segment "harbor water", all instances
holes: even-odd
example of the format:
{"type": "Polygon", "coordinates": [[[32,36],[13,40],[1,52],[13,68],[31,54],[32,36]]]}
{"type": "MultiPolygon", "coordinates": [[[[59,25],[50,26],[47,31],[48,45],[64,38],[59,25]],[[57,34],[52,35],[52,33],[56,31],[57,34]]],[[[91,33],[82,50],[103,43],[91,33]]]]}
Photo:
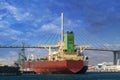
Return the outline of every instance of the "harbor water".
{"type": "Polygon", "coordinates": [[[14,76],[0,76],[0,80],[120,80],[120,72],[106,72],[108,73],[104,72],[88,72],[84,74],[57,74],[43,75],[28,75],[14,76]]]}

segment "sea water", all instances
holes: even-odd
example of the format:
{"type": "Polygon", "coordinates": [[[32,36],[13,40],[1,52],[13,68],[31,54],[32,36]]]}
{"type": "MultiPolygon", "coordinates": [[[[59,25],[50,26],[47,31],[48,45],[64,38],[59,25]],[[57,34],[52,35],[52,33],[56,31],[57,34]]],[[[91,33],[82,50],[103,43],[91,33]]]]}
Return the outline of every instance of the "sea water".
{"type": "Polygon", "coordinates": [[[0,80],[120,80],[120,72],[112,72],[114,73],[110,72],[109,73],[101,72],[87,72],[89,73],[81,74],[56,74],[42,75],[28,75],[14,76],[0,76],[0,80]]]}

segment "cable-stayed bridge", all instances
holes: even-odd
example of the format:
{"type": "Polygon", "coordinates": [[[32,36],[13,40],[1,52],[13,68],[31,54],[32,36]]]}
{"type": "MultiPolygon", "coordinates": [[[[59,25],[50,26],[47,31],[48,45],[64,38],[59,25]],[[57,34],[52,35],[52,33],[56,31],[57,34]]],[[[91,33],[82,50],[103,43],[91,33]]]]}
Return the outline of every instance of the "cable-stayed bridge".
{"type": "MultiPolygon", "coordinates": [[[[117,60],[118,62],[120,59],[120,54],[119,56],[120,50],[120,46],[117,41],[112,38],[110,39],[108,38],[109,39],[105,39],[105,36],[96,36],[96,35],[91,33],[84,28],[82,28],[83,24],[82,26],[81,24],[79,28],[78,25],[72,25],[70,21],[69,23],[69,27],[68,25],[65,25],[64,30],[64,32],[71,31],[73,31],[75,36],[75,40],[74,40],[76,45],[74,46],[80,47],[79,45],[85,44],[81,47],[85,49],[82,50],[86,50],[101,51],[108,51],[113,52],[114,56],[113,55],[114,59],[114,64],[117,64],[117,60]],[[91,46],[86,48],[85,47],[84,45],[86,44],[91,46]],[[112,39],[114,40],[111,40],[112,39]]],[[[32,37],[28,40],[29,39],[25,39],[19,38],[18,40],[10,42],[8,41],[4,42],[6,41],[3,41],[2,45],[0,41],[0,48],[24,48],[22,47],[27,48],[58,48],[59,46],[58,47],[57,42],[60,42],[60,35],[61,37],[60,32],[61,34],[60,28],[56,27],[55,29],[50,32],[41,32],[38,38],[38,35],[37,38],[33,36],[34,37],[32,37]],[[24,45],[24,46],[20,44],[23,42],[27,45],[24,45]],[[25,40],[27,41],[24,41],[25,40]]],[[[57,24],[53,24],[56,25],[57,27],[57,24]]],[[[23,37],[25,35],[24,33],[23,37]]],[[[110,36],[112,37],[112,35],[110,36]]]]}
{"type": "MultiPolygon", "coordinates": [[[[89,47],[88,47],[84,50],[99,51],[106,51],[113,52],[114,64],[117,64],[117,60],[118,62],[120,58],[119,52],[120,54],[120,45],[116,43],[115,44],[111,44],[111,40],[107,40],[103,38],[100,39],[93,35],[88,33],[84,30],[77,28],[71,27],[67,27],[66,25],[65,30],[72,31],[74,32],[75,42],[75,46],[84,45],[89,45],[89,47]]],[[[8,43],[0,44],[0,48],[24,48],[22,47],[27,48],[47,48],[51,47],[52,48],[56,48],[58,47],[57,43],[60,42],[60,31],[57,31],[57,32],[49,34],[45,33],[43,33],[47,35],[43,35],[41,38],[41,36],[38,38],[34,40],[35,39],[30,39],[27,41],[22,40],[18,40],[14,42],[8,43]],[[24,46],[20,43],[24,42],[25,44],[24,46]]],[[[8,40],[7,42],[9,42],[8,40]]]]}
{"type": "MultiPolygon", "coordinates": [[[[114,65],[117,65],[119,60],[120,60],[120,50],[119,49],[115,49],[103,48],[93,48],[88,46],[90,45],[83,45],[78,46],[80,45],[76,45],[74,46],[78,47],[82,46],[80,47],[83,48],[85,47],[84,51],[85,50],[99,51],[106,51],[113,52],[113,56],[114,62],[113,60],[114,65]],[[88,47],[86,47],[86,46],[87,46],[88,47]]],[[[58,48],[59,46],[58,45],[54,45],[42,44],[43,45],[35,46],[24,46],[26,45],[22,46],[4,46],[0,45],[0,48],[48,48],[46,49],[53,48],[58,48]]]]}
{"type": "MultiPolygon", "coordinates": [[[[99,51],[106,51],[113,52],[114,64],[116,65],[117,63],[120,59],[120,45],[116,43],[115,44],[111,44],[111,40],[107,40],[103,38],[99,39],[100,38],[96,38],[96,36],[91,35],[83,30],[82,30],[78,29],[78,30],[75,28],[75,29],[67,27],[64,27],[69,31],[73,30],[73,31],[75,35],[75,46],[82,45],[88,45],[90,46],[83,50],[99,51]],[[77,31],[79,30],[80,30],[81,31],[77,31]]],[[[58,44],[56,43],[60,41],[60,31],[58,31],[58,32],[50,34],[45,33],[48,35],[46,36],[42,36],[41,38],[41,36],[38,38],[34,40],[31,39],[27,41],[18,40],[14,42],[8,43],[0,44],[0,48],[24,48],[22,47],[27,48],[47,48],[51,47],[52,48],[56,48],[60,46],[56,45],[58,44]],[[20,44],[23,42],[26,44],[24,46],[20,44]]]]}

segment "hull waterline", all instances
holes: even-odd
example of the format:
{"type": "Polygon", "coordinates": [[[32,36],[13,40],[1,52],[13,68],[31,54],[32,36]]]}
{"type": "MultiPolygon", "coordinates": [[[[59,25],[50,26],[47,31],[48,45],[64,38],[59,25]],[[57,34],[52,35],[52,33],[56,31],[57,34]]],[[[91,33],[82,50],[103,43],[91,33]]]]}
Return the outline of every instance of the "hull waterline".
{"type": "Polygon", "coordinates": [[[24,64],[24,69],[30,70],[35,72],[37,74],[69,74],[78,73],[82,73],[86,72],[87,68],[84,67],[84,65],[83,61],[78,61],[71,60],[67,61],[44,61],[46,62],[35,61],[31,62],[33,61],[29,62],[27,60],[24,64]]]}

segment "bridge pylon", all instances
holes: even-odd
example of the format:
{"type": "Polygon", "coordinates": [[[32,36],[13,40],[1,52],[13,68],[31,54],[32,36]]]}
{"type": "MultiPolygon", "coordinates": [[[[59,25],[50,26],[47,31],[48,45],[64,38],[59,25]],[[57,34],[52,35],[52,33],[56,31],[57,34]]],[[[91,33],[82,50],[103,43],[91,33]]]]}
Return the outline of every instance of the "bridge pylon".
{"type": "Polygon", "coordinates": [[[116,65],[120,65],[120,51],[113,51],[113,64],[116,65]]]}

